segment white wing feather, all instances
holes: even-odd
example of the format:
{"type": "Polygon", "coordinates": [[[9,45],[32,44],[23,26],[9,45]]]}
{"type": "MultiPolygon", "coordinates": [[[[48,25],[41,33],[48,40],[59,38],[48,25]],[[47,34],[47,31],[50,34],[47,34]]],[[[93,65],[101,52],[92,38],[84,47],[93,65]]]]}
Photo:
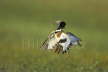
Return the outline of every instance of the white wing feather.
{"type": "Polygon", "coordinates": [[[67,34],[70,40],[70,43],[73,45],[78,45],[80,40],[80,38],[79,38],[70,32],[67,32],[67,34]]]}

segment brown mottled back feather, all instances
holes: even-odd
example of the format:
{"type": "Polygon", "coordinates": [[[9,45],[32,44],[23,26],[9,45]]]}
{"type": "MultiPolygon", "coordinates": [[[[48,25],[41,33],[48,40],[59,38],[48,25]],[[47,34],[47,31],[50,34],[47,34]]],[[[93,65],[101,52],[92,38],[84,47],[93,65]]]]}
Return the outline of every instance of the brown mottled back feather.
{"type": "Polygon", "coordinates": [[[57,32],[56,35],[58,38],[61,36],[62,32],[57,32]]]}

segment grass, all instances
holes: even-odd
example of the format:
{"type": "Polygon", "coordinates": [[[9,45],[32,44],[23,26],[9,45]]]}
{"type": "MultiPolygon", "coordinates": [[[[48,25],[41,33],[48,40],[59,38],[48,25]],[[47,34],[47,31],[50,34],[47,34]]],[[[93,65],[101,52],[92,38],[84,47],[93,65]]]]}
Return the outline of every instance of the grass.
{"type": "Polygon", "coordinates": [[[103,1],[98,0],[98,1],[80,1],[78,0],[74,1],[74,0],[70,1],[68,0],[61,3],[58,2],[61,2],[56,0],[54,1],[43,1],[33,0],[34,1],[27,0],[29,1],[21,0],[17,1],[13,0],[5,0],[0,2],[0,72],[108,72],[108,63],[107,42],[108,38],[107,29],[107,22],[108,24],[107,18],[108,16],[107,11],[108,13],[107,6],[107,1],[103,0],[103,1]],[[57,54],[53,52],[41,49],[40,47],[41,43],[47,36],[50,31],[54,30],[56,26],[54,22],[59,19],[66,20],[67,24],[66,31],[68,31],[72,32],[78,36],[82,39],[82,47],[77,47],[70,49],[70,53],[68,54],[57,54]]]}

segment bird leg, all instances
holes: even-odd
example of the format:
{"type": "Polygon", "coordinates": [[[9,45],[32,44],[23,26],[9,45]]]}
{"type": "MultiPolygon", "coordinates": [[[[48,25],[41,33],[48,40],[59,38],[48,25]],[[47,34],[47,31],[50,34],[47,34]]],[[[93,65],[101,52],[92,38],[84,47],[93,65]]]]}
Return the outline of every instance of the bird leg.
{"type": "Polygon", "coordinates": [[[62,49],[63,51],[63,47],[61,45],[57,44],[56,43],[55,52],[57,52],[59,54],[62,49]]]}

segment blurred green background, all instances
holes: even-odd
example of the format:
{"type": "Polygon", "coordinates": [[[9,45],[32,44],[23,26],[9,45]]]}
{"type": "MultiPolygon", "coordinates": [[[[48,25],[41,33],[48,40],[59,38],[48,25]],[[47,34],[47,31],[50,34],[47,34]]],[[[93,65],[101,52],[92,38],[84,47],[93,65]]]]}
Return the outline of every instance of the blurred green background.
{"type": "Polygon", "coordinates": [[[108,31],[108,1],[106,0],[0,0],[0,72],[108,72],[108,46],[107,48],[108,42],[108,31]],[[40,49],[41,42],[45,39],[50,32],[56,28],[55,20],[63,20],[67,22],[66,31],[70,31],[78,36],[82,39],[82,47],[77,47],[70,49],[70,53],[62,55],[63,54],[57,54],[53,52],[40,49]]]}

